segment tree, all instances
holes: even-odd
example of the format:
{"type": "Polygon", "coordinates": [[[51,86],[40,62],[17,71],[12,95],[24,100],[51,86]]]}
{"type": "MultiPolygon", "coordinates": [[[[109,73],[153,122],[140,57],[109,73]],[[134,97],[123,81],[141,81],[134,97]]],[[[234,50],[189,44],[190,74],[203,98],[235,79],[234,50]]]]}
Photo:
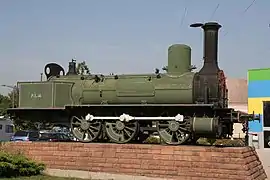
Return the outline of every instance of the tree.
{"type": "Polygon", "coordinates": [[[91,74],[88,66],[85,61],[81,61],[83,62],[78,63],[76,69],[77,73],[80,75],[90,75],[91,74]]]}
{"type": "Polygon", "coordinates": [[[7,96],[3,96],[5,95],[0,94],[0,114],[1,116],[5,116],[7,114],[7,110],[10,106],[11,108],[12,103],[10,98],[7,96]]]}
{"type": "MultiPolygon", "coordinates": [[[[18,107],[18,101],[19,91],[17,87],[15,85],[14,87],[10,86],[4,85],[6,87],[13,88],[11,92],[9,92],[7,96],[0,94],[0,115],[3,116],[9,116],[7,113],[7,109],[9,108],[18,107]]],[[[19,119],[13,119],[13,123],[15,124],[15,128],[18,129],[35,129],[35,124],[30,121],[27,121],[19,119]]]]}

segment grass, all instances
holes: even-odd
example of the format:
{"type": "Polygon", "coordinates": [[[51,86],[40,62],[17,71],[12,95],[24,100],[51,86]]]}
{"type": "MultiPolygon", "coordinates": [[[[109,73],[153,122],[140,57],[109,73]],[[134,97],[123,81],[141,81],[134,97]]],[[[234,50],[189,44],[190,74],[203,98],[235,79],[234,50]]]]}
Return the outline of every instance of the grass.
{"type": "Polygon", "coordinates": [[[73,178],[61,177],[47,176],[43,176],[42,175],[38,176],[25,177],[9,178],[1,178],[1,180],[81,180],[83,179],[77,178],[73,178]]]}

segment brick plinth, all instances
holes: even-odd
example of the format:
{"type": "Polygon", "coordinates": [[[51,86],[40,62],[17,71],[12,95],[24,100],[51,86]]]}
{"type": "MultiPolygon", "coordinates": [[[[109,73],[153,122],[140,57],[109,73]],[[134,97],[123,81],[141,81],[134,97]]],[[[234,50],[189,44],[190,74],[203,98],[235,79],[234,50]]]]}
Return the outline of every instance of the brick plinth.
{"type": "Polygon", "coordinates": [[[17,143],[9,143],[5,144],[5,148],[11,151],[19,150],[25,153],[28,157],[45,163],[48,168],[58,169],[81,170],[96,172],[104,172],[117,174],[140,175],[151,177],[160,177],[176,179],[209,180],[217,179],[250,180],[262,180],[266,179],[266,174],[254,148],[248,147],[230,147],[224,148],[196,146],[173,146],[151,145],[137,145],[125,144],[121,145],[115,144],[94,144],[72,143],[55,143],[19,142],[17,143]]]}

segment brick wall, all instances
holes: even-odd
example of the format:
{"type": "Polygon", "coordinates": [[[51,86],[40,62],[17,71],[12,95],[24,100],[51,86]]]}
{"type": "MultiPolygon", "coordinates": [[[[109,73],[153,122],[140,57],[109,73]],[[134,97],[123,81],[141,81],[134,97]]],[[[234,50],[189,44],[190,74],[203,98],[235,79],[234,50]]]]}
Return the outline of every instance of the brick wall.
{"type": "Polygon", "coordinates": [[[253,179],[260,180],[266,179],[266,175],[264,170],[254,148],[249,147],[229,148],[224,148],[195,146],[173,146],[151,145],[135,145],[125,144],[121,145],[113,144],[93,144],[71,143],[55,143],[19,142],[17,143],[7,143],[4,148],[10,151],[19,150],[24,152],[28,157],[45,163],[48,168],[76,170],[83,170],[95,172],[103,172],[120,174],[141,175],[151,177],[162,177],[166,178],[199,180],[210,179],[220,179],[249,180],[253,179]]]}

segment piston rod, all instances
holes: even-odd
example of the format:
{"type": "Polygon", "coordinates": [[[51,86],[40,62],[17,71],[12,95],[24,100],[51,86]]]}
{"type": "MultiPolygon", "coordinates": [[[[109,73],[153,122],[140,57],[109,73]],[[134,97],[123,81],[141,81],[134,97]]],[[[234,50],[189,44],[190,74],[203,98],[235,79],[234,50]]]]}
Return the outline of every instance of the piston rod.
{"type": "Polygon", "coordinates": [[[87,114],[85,118],[87,121],[100,120],[116,120],[125,121],[127,122],[133,120],[174,120],[179,122],[183,122],[184,120],[184,116],[180,114],[175,115],[177,116],[171,117],[139,117],[131,116],[125,113],[118,117],[108,116],[94,116],[90,114],[87,114]]]}

